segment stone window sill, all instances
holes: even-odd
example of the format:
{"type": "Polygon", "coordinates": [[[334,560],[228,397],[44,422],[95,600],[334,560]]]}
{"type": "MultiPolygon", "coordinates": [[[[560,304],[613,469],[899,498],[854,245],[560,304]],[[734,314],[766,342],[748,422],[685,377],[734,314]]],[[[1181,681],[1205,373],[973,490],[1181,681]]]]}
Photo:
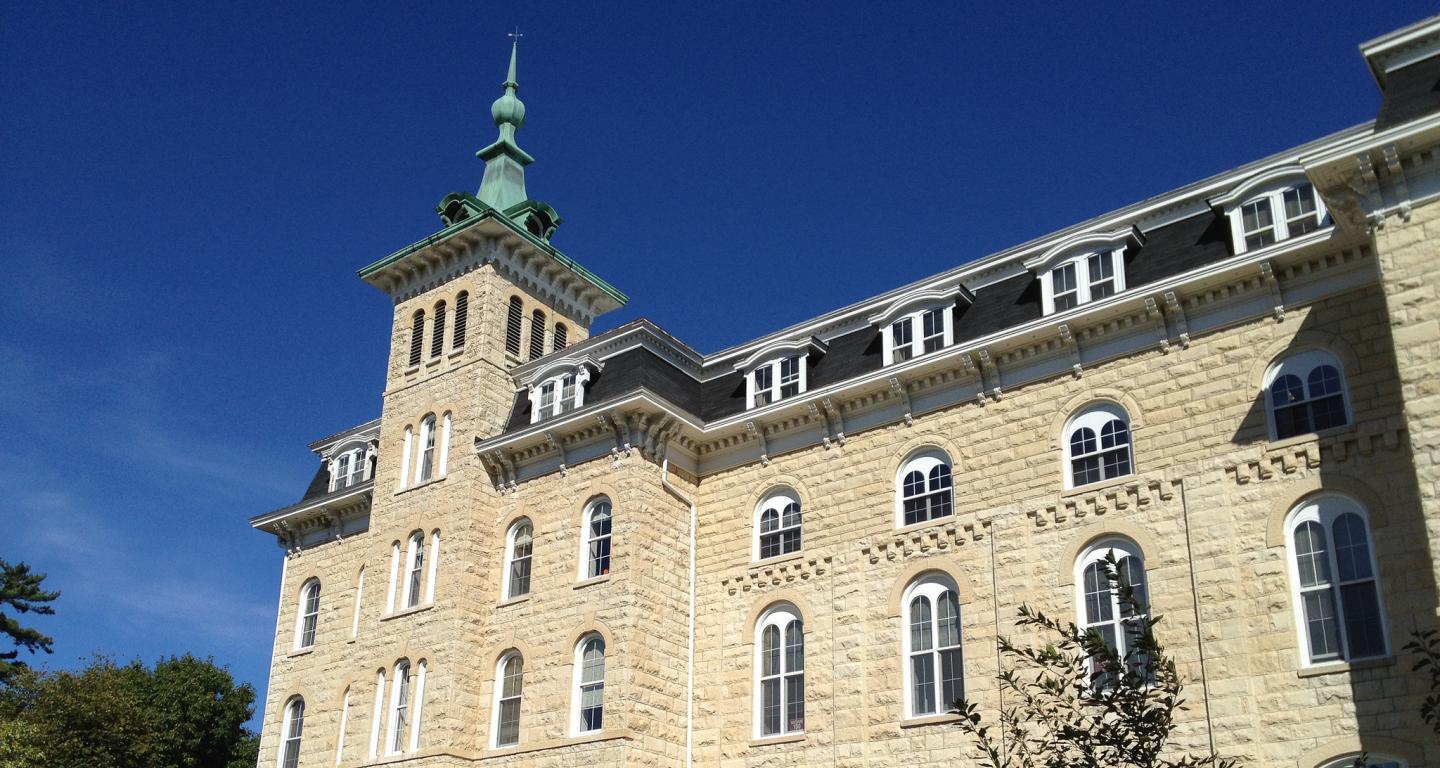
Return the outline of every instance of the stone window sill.
{"type": "Polygon", "coordinates": [[[606,583],[610,580],[611,575],[607,573],[602,575],[581,580],[573,585],[573,589],[580,589],[594,585],[606,583]]]}
{"type": "Polygon", "coordinates": [[[789,734],[752,739],[749,743],[749,747],[761,747],[804,742],[806,739],[806,733],[801,733],[789,734]]]}
{"type": "Polygon", "coordinates": [[[433,608],[434,603],[428,603],[417,606],[398,610],[388,615],[381,617],[380,621],[384,622],[394,620],[426,611],[433,608]]]}
{"type": "Polygon", "coordinates": [[[632,738],[631,732],[622,728],[606,728],[600,731],[582,734],[564,738],[544,740],[532,743],[526,743],[522,732],[520,744],[511,746],[488,749],[474,759],[485,760],[570,746],[620,739],[632,738]]]}
{"type": "Polygon", "coordinates": [[[798,551],[763,559],[755,560],[749,567],[753,569],[769,568],[795,561],[803,560],[806,556],[803,549],[798,551]]]}
{"type": "Polygon", "coordinates": [[[286,654],[286,658],[294,658],[304,656],[313,652],[316,646],[312,645],[303,648],[292,650],[286,654]]]}
{"type": "Polygon", "coordinates": [[[940,724],[952,724],[960,721],[960,715],[947,713],[938,715],[918,716],[902,720],[900,723],[900,728],[910,728],[921,727],[940,724]]]}
{"type": "Polygon", "coordinates": [[[1291,447],[1355,432],[1355,424],[1347,424],[1341,426],[1295,435],[1284,439],[1270,440],[1265,447],[1266,451],[1281,450],[1291,447]]]}
{"type": "Polygon", "coordinates": [[[952,514],[912,524],[898,526],[895,530],[895,534],[906,534],[923,530],[928,528],[954,524],[956,520],[956,515],[953,511],[952,514]]]}
{"type": "Polygon", "coordinates": [[[1306,668],[1302,668],[1297,671],[1298,678],[1306,678],[1337,674],[1344,674],[1354,671],[1391,666],[1396,663],[1396,659],[1392,654],[1387,656],[1377,657],[1345,662],[1335,662],[1325,663],[1306,668]]]}
{"type": "Polygon", "coordinates": [[[503,608],[524,603],[529,601],[531,597],[530,593],[526,593],[526,594],[514,597],[504,599],[497,603],[497,608],[503,608]]]}
{"type": "Polygon", "coordinates": [[[1142,482],[1140,476],[1134,472],[1120,477],[1104,480],[1065,490],[1061,495],[1062,498],[1092,494],[1107,490],[1113,487],[1134,484],[1142,482]]]}
{"type": "Polygon", "coordinates": [[[448,353],[447,358],[453,360],[457,359],[464,353],[464,348],[460,347],[452,350],[448,353]]]}
{"type": "Polygon", "coordinates": [[[395,491],[395,495],[397,496],[427,487],[442,482],[446,479],[447,475],[440,475],[438,476],[421,482],[395,491]]]}

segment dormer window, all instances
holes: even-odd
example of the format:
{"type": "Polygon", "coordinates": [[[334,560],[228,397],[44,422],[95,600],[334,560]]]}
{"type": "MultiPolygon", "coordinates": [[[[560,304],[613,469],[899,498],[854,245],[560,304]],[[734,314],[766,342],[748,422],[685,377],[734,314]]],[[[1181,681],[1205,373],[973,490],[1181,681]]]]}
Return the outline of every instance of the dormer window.
{"type": "Polygon", "coordinates": [[[591,363],[569,358],[558,361],[521,379],[521,383],[527,387],[532,411],[531,423],[537,423],[583,407],[586,386],[591,376],[591,363]]]}
{"type": "Polygon", "coordinates": [[[1025,266],[1040,276],[1043,311],[1047,315],[1066,311],[1090,302],[1101,300],[1125,290],[1124,255],[1127,249],[1143,242],[1141,234],[1132,226],[1110,232],[1084,233],[1063,240],[1038,257],[1025,262],[1025,266]]]}
{"type": "Polygon", "coordinates": [[[334,455],[331,460],[331,490],[335,491],[358,484],[365,480],[368,467],[368,452],[366,446],[359,445],[334,455]]]}
{"type": "Polygon", "coordinates": [[[954,343],[954,308],[958,301],[968,305],[973,298],[965,288],[959,286],[947,288],[932,288],[910,293],[900,297],[882,312],[871,317],[870,322],[881,329],[883,344],[883,364],[888,365],[902,363],[917,357],[940,350],[954,343]]]}
{"type": "Polygon", "coordinates": [[[1253,178],[1231,192],[1210,200],[1211,204],[1229,218],[1235,254],[1252,251],[1315,231],[1327,224],[1327,213],[1323,203],[1301,169],[1292,167],[1278,169],[1253,178]]]}
{"type": "Polygon", "coordinates": [[[759,408],[797,395],[808,390],[809,358],[812,353],[824,353],[826,345],[813,337],[803,341],[783,341],[766,345],[736,367],[745,375],[747,409],[759,408]]]}

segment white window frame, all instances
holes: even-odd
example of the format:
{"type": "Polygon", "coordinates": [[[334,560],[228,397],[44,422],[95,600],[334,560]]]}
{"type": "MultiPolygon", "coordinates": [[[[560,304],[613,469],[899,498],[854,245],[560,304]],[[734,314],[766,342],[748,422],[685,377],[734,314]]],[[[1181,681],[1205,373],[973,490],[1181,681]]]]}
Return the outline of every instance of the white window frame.
{"type": "Polygon", "coordinates": [[[1362,660],[1387,658],[1393,653],[1388,632],[1388,622],[1376,551],[1376,542],[1369,512],[1355,500],[1339,494],[1327,493],[1306,498],[1287,514],[1285,526],[1287,567],[1290,579],[1291,600],[1296,624],[1296,634],[1302,669],[1344,664],[1362,660]],[[1317,659],[1312,657],[1309,629],[1303,603],[1303,594],[1307,591],[1301,584],[1295,536],[1298,526],[1313,521],[1324,530],[1328,575],[1328,588],[1331,593],[1338,640],[1341,646],[1341,654],[1317,659]],[[1340,587],[1365,582],[1374,582],[1381,642],[1381,652],[1359,657],[1353,655],[1345,615],[1345,605],[1340,593],[1340,587]],[[1345,514],[1356,514],[1364,526],[1369,559],[1370,577],[1341,583],[1334,534],[1334,521],[1345,514]]]}
{"type": "MultiPolygon", "coordinates": [[[[1409,764],[1407,760],[1385,753],[1364,753],[1367,768],[1408,768],[1409,764]]],[[[1322,764],[1320,768],[1353,768],[1355,761],[1363,755],[1357,752],[1340,757],[1322,764]]]]}
{"type": "Polygon", "coordinates": [[[503,563],[501,600],[502,602],[523,597],[530,593],[529,582],[533,577],[533,561],[535,538],[535,530],[533,522],[528,518],[521,518],[514,521],[509,527],[507,531],[503,563]],[[526,579],[527,584],[524,592],[512,594],[512,573],[516,558],[515,550],[517,534],[522,526],[530,526],[530,551],[525,557],[530,561],[530,570],[526,579]]]}
{"type": "Polygon", "coordinates": [[[614,531],[615,515],[613,502],[607,496],[600,496],[588,502],[582,516],[581,545],[578,578],[583,581],[608,575],[614,568],[614,531]],[[594,535],[592,528],[594,517],[601,505],[605,506],[610,516],[610,525],[607,533],[599,536],[594,535]],[[597,559],[594,553],[595,546],[603,541],[605,547],[604,572],[597,572],[597,559]]]}
{"type": "Polygon", "coordinates": [[[914,307],[884,324],[882,331],[883,366],[888,366],[917,358],[929,353],[925,349],[926,336],[924,322],[925,314],[938,310],[942,319],[942,326],[940,335],[941,345],[936,351],[954,345],[954,314],[955,300],[946,301],[923,304],[914,307]],[[903,348],[896,344],[895,335],[896,326],[908,322],[909,328],[908,354],[897,355],[897,350],[903,348]]]}
{"type": "MultiPolygon", "coordinates": [[[[1123,537],[1109,536],[1088,544],[1075,559],[1073,575],[1076,625],[1081,631],[1110,626],[1116,639],[1116,650],[1123,661],[1131,642],[1126,632],[1126,625],[1144,621],[1150,614],[1149,580],[1144,554],[1137,544],[1123,537]],[[1125,616],[1122,611],[1118,588],[1113,588],[1107,578],[1106,585],[1111,618],[1091,621],[1088,616],[1086,571],[1092,564],[1101,563],[1112,553],[1117,564],[1125,558],[1132,558],[1140,565],[1140,581],[1137,599],[1142,610],[1131,616],[1125,616]]],[[[1087,685],[1093,672],[1087,659],[1087,685]]]]}
{"type": "Polygon", "coordinates": [[[362,564],[357,579],[354,600],[352,623],[352,638],[357,637],[360,624],[365,575],[366,569],[362,564]]]}
{"type": "Polygon", "coordinates": [[[277,763],[278,768],[296,768],[299,764],[303,733],[305,703],[303,697],[295,696],[286,702],[280,731],[281,737],[277,763]]]}
{"type": "Polygon", "coordinates": [[[1041,280],[1044,314],[1049,315],[1074,309],[1092,302],[1112,297],[1124,291],[1127,287],[1124,266],[1124,255],[1127,245],[1123,243],[1113,248],[1082,251],[1050,263],[1041,280]],[[1076,284],[1074,289],[1076,306],[1057,310],[1055,303],[1056,296],[1054,283],[1056,272],[1067,267],[1073,267],[1075,274],[1076,284]],[[1091,288],[1096,283],[1090,271],[1089,262],[1093,256],[1103,261],[1109,259],[1112,270],[1113,291],[1106,296],[1093,298],[1091,288]]]}
{"type": "Polygon", "coordinates": [[[943,668],[943,654],[950,651],[958,652],[960,657],[960,688],[955,698],[964,697],[964,607],[960,600],[958,586],[947,574],[932,572],[917,579],[908,586],[902,597],[902,624],[900,628],[902,641],[902,679],[905,717],[909,719],[939,716],[948,713],[954,699],[946,700],[944,693],[943,668]],[[930,656],[933,677],[929,692],[935,701],[935,711],[918,712],[915,697],[913,658],[922,654],[930,656]],[[913,647],[913,601],[922,597],[928,600],[931,613],[929,619],[930,649],[916,651],[913,647]],[[947,592],[956,595],[956,643],[942,646],[940,642],[939,600],[947,592]]]}
{"type": "Polygon", "coordinates": [[[747,410],[764,407],[786,399],[794,397],[808,390],[808,357],[803,353],[781,356],[760,364],[749,371],[745,376],[747,410]],[[782,377],[783,364],[793,361],[799,368],[788,381],[796,387],[796,391],[788,395],[782,394],[788,382],[782,377]],[[767,371],[769,386],[762,386],[759,380],[761,371],[767,371]],[[762,394],[766,395],[766,403],[756,403],[756,397],[762,394]]]}
{"type": "Polygon", "coordinates": [[[904,461],[897,472],[894,480],[895,496],[895,527],[900,528],[930,524],[943,519],[953,519],[955,512],[954,463],[946,452],[938,448],[927,448],[913,454],[904,461]],[[945,465],[949,471],[949,513],[927,518],[913,523],[907,523],[905,519],[905,501],[911,497],[906,495],[905,478],[912,472],[920,472],[925,480],[925,491],[921,496],[928,498],[939,491],[930,487],[930,471],[941,464],[945,465]]]}
{"type": "Polygon", "coordinates": [[[1318,348],[1308,348],[1287,353],[1277,358],[1266,371],[1261,395],[1264,400],[1270,441],[1280,440],[1271,387],[1283,375],[1294,375],[1300,380],[1304,395],[1303,399],[1295,402],[1289,407],[1307,407],[1307,418],[1310,422],[1310,429],[1284,438],[1297,437],[1322,431],[1314,428],[1313,415],[1308,409],[1311,404],[1319,399],[1311,395],[1309,375],[1318,367],[1328,364],[1337,370],[1340,380],[1340,395],[1345,418],[1344,424],[1331,426],[1324,429],[1337,429],[1354,424],[1348,391],[1347,373],[1337,356],[1326,350],[1318,348]]]}
{"type": "Polygon", "coordinates": [[[602,635],[593,632],[585,635],[576,643],[573,663],[571,729],[571,735],[578,736],[603,732],[605,725],[605,710],[604,695],[608,644],[602,635]],[[600,728],[585,729],[582,717],[583,698],[586,688],[598,688],[600,692],[600,728]],[[586,648],[593,642],[598,642],[601,655],[601,676],[599,681],[585,681],[584,656],[586,648]]]}
{"type": "Polygon", "coordinates": [[[433,604],[436,590],[436,579],[440,554],[440,530],[431,531],[430,540],[430,554],[425,581],[424,604],[433,604]]]}
{"type": "Polygon", "coordinates": [[[321,581],[316,578],[310,578],[303,583],[299,593],[293,649],[298,650],[313,648],[318,635],[319,601],[321,594],[321,581]],[[306,642],[307,622],[311,624],[308,630],[309,642],[306,642]],[[314,594],[312,599],[312,590],[314,594]]]}
{"type": "Polygon", "coordinates": [[[346,733],[348,725],[348,719],[351,695],[352,691],[352,686],[347,685],[342,698],[342,704],[336,741],[336,765],[340,765],[343,761],[346,733]]]}
{"type": "Polygon", "coordinates": [[[423,531],[417,531],[412,533],[408,540],[404,573],[404,589],[402,610],[419,607],[424,588],[425,564],[425,539],[423,531]]]}
{"type": "Polygon", "coordinates": [[[759,561],[783,557],[803,551],[804,543],[803,525],[804,521],[804,506],[796,492],[787,488],[775,490],[765,496],[755,508],[752,523],[752,560],[759,561]],[[763,542],[768,534],[779,538],[781,551],[777,554],[765,556],[763,542]],[[769,532],[762,530],[762,521],[767,512],[774,512],[778,523],[777,528],[769,532]],[[790,525],[786,525],[785,512],[790,503],[797,507],[799,520],[790,525]],[[792,550],[785,551],[786,534],[793,531],[798,535],[798,545],[792,550]]]}
{"type": "Polygon", "coordinates": [[[1322,197],[1307,179],[1293,179],[1291,183],[1266,188],[1259,192],[1250,194],[1228,206],[1225,212],[1229,221],[1235,255],[1261,250],[1309,233],[1291,234],[1289,220],[1285,213],[1284,199],[1286,192],[1310,185],[1315,209],[1314,213],[1316,225],[1312,232],[1320,230],[1330,225],[1329,214],[1322,197]],[[1263,201],[1269,204],[1273,242],[1252,248],[1247,245],[1243,214],[1244,207],[1263,201]]]}
{"type": "Polygon", "coordinates": [[[755,739],[767,739],[804,734],[805,704],[805,631],[804,622],[798,609],[786,602],[768,608],[756,622],[753,637],[754,654],[752,662],[753,734],[755,739]],[[764,701],[763,682],[774,679],[780,680],[779,690],[780,722],[779,730],[766,734],[764,723],[764,701]],[[777,630],[779,638],[779,660],[778,671],[769,675],[764,674],[764,650],[763,633],[772,626],[777,630]],[[789,679],[798,675],[801,681],[800,705],[802,725],[798,728],[792,728],[789,716],[789,679]],[[801,638],[800,669],[794,670],[788,662],[788,630],[792,622],[798,623],[801,638]]]}
{"type": "Polygon", "coordinates": [[[432,413],[421,420],[420,426],[418,448],[414,473],[414,484],[418,485],[436,478],[435,450],[437,439],[437,419],[432,413]]]}
{"type": "Polygon", "coordinates": [[[408,660],[401,660],[395,664],[393,677],[394,683],[391,687],[391,698],[389,709],[384,754],[388,756],[404,753],[410,713],[411,665],[408,660]]]}
{"type": "Polygon", "coordinates": [[[400,466],[399,477],[399,481],[397,490],[403,490],[410,486],[409,480],[410,474],[410,462],[413,448],[414,438],[413,428],[410,426],[406,426],[403,437],[402,458],[400,466]]]}
{"type": "Polygon", "coordinates": [[[372,714],[370,739],[368,750],[368,757],[372,760],[378,756],[381,737],[384,731],[383,727],[384,711],[384,699],[387,676],[384,668],[377,671],[375,697],[372,714]]]}
{"type": "Polygon", "coordinates": [[[495,670],[491,725],[490,748],[495,749],[515,747],[520,744],[520,717],[523,712],[524,674],[524,659],[520,651],[513,649],[503,654],[497,662],[495,670]],[[514,700],[516,707],[516,731],[514,741],[502,743],[500,737],[502,711],[505,704],[514,700]],[[513,695],[507,695],[506,686],[508,679],[508,667],[512,661],[518,661],[520,665],[517,690],[513,695]]]}
{"type": "Polygon", "coordinates": [[[401,546],[399,541],[394,541],[391,548],[391,561],[386,603],[386,615],[395,613],[398,582],[400,576],[401,554],[401,546]]]}
{"type": "Polygon", "coordinates": [[[583,407],[585,391],[591,376],[590,369],[584,365],[576,365],[559,371],[528,386],[528,396],[531,406],[531,423],[537,423],[583,407]],[[564,394],[568,383],[572,391],[569,395],[564,394]]]}
{"type": "Polygon", "coordinates": [[[1124,408],[1118,404],[1109,402],[1098,402],[1087,405],[1068,419],[1062,434],[1062,452],[1064,487],[1070,489],[1106,483],[1136,475],[1138,471],[1134,447],[1135,439],[1131,420],[1124,408]],[[1128,472],[1107,476],[1103,457],[1117,449],[1103,447],[1102,429],[1113,419],[1119,418],[1126,428],[1128,472]],[[1100,456],[1101,479],[1087,483],[1077,483],[1074,468],[1074,459],[1100,456]],[[1071,438],[1081,428],[1091,429],[1094,434],[1096,443],[1096,451],[1078,455],[1072,451],[1071,438]]]}

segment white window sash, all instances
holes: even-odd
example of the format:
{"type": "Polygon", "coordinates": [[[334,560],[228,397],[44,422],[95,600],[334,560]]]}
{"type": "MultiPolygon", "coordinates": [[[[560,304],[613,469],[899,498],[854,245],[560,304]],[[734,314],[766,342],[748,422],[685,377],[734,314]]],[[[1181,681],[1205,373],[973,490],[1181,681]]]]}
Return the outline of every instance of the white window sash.
{"type": "Polygon", "coordinates": [[[343,761],[344,750],[348,719],[348,712],[350,704],[351,689],[347,687],[343,696],[337,737],[337,741],[335,761],[336,765],[340,765],[343,761]]]}
{"type": "MultiPolygon", "coordinates": [[[[1285,240],[1301,235],[1291,235],[1284,206],[1284,193],[1308,182],[1280,187],[1248,198],[1235,204],[1227,213],[1229,219],[1234,251],[1237,255],[1255,250],[1247,247],[1243,213],[1244,207],[1260,200],[1268,200],[1271,213],[1271,225],[1274,243],[1260,248],[1269,248],[1285,240]]],[[[1329,215],[1322,196],[1312,188],[1311,192],[1315,210],[1313,214],[1317,227],[1324,227],[1325,218],[1329,215]]]]}
{"type": "Polygon", "coordinates": [[[352,622],[352,637],[358,636],[361,612],[365,573],[363,565],[357,579],[357,584],[355,593],[352,622]]]}
{"type": "Polygon", "coordinates": [[[941,340],[941,350],[954,344],[954,319],[953,304],[946,304],[922,306],[896,318],[886,325],[882,334],[883,365],[887,366],[902,362],[906,362],[925,355],[924,346],[926,337],[924,319],[925,314],[936,309],[941,310],[942,327],[941,340]],[[898,324],[909,322],[909,339],[904,346],[908,347],[908,355],[904,361],[897,360],[897,347],[893,328],[898,324]]]}
{"type": "Polygon", "coordinates": [[[371,724],[371,732],[368,753],[370,759],[375,759],[378,755],[380,737],[383,731],[382,724],[384,709],[384,697],[386,677],[386,673],[382,670],[377,673],[376,689],[371,724]]]}
{"type": "Polygon", "coordinates": [[[401,467],[399,474],[399,482],[398,489],[402,490],[408,487],[407,481],[409,474],[409,469],[412,450],[413,435],[411,427],[406,427],[404,434],[401,467]]]}
{"type": "Polygon", "coordinates": [[[398,542],[392,545],[392,553],[389,584],[387,590],[387,597],[386,601],[387,609],[387,614],[395,612],[395,601],[397,589],[397,581],[399,577],[400,561],[400,547],[398,542]]]}
{"type": "Polygon", "coordinates": [[[433,604],[436,586],[436,576],[438,569],[438,563],[440,551],[440,535],[438,531],[431,534],[430,558],[427,573],[425,577],[426,581],[424,603],[433,604]]]}
{"type": "Polygon", "coordinates": [[[412,701],[410,708],[410,727],[408,752],[416,752],[420,747],[420,736],[426,685],[427,665],[424,660],[418,663],[418,669],[413,691],[411,695],[412,701]]]}

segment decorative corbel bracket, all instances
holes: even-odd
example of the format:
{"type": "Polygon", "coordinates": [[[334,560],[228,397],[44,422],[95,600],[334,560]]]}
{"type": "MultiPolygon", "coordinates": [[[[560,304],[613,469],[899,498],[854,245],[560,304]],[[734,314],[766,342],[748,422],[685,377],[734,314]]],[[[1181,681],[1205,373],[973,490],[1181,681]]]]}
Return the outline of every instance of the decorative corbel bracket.
{"type": "Polygon", "coordinates": [[[613,436],[614,443],[611,449],[612,459],[618,462],[621,455],[629,455],[631,448],[627,435],[620,423],[609,413],[601,413],[596,416],[597,420],[601,425],[610,429],[613,436]]]}
{"type": "Polygon", "coordinates": [[[1359,180],[1359,185],[1351,184],[1351,187],[1368,203],[1364,206],[1369,212],[1366,216],[1367,229],[1372,232],[1384,227],[1384,206],[1375,169],[1368,155],[1361,154],[1356,156],[1357,170],[1355,178],[1359,180]]]}
{"type": "Polygon", "coordinates": [[[815,402],[809,402],[807,406],[810,419],[817,422],[823,422],[822,444],[828,450],[832,445],[832,440],[830,434],[830,425],[828,417],[821,413],[819,405],[815,402]]]}
{"type": "Polygon", "coordinates": [[[842,446],[845,444],[846,438],[844,421],[838,407],[835,406],[831,398],[827,397],[821,400],[821,405],[826,415],[827,421],[832,427],[832,432],[837,442],[842,446]]]}
{"type": "Polygon", "coordinates": [[[757,425],[755,421],[751,420],[745,423],[746,429],[752,439],[758,440],[760,447],[760,459],[762,466],[768,466],[769,462],[768,451],[768,442],[765,435],[763,425],[757,425]]]}
{"type": "Polygon", "coordinates": [[[504,491],[507,487],[512,491],[518,489],[515,464],[509,455],[502,449],[497,448],[490,453],[492,460],[500,470],[501,482],[498,486],[499,490],[504,491]]]}
{"type": "Polygon", "coordinates": [[[543,434],[551,448],[559,454],[560,458],[560,464],[559,466],[562,477],[568,476],[568,460],[565,449],[561,440],[557,439],[552,431],[545,431],[543,434]]]}
{"type": "Polygon", "coordinates": [[[891,392],[900,397],[903,405],[903,417],[907,426],[913,426],[914,420],[912,404],[906,387],[897,378],[892,376],[888,380],[891,392]]]}
{"type": "Polygon", "coordinates": [[[996,401],[1000,400],[1002,393],[1002,384],[998,368],[992,359],[988,349],[979,349],[977,355],[981,369],[989,383],[990,396],[996,401]]]}
{"type": "Polygon", "coordinates": [[[1067,323],[1060,323],[1057,328],[1062,344],[1069,352],[1073,374],[1076,379],[1081,378],[1083,372],[1078,344],[1067,323]]]}
{"type": "Polygon", "coordinates": [[[1409,222],[1412,214],[1412,204],[1406,174],[1396,145],[1392,143],[1383,148],[1382,155],[1388,175],[1394,188],[1394,196],[1397,201],[1398,211],[1403,221],[1409,222]]]}
{"type": "Polygon", "coordinates": [[[1166,314],[1173,320],[1178,334],[1178,341],[1181,348],[1188,348],[1190,339],[1186,317],[1181,303],[1176,292],[1172,290],[1164,292],[1163,297],[1166,314]]]}
{"type": "Polygon", "coordinates": [[[1280,286],[1271,261],[1265,260],[1258,263],[1262,277],[1270,292],[1272,302],[1273,312],[1276,322],[1280,322],[1284,320],[1286,310],[1280,286]]]}
{"type": "Polygon", "coordinates": [[[977,382],[977,388],[976,403],[983,407],[986,403],[984,389],[984,379],[982,373],[977,367],[973,359],[969,353],[963,353],[958,357],[964,371],[977,382]]]}
{"type": "Polygon", "coordinates": [[[1168,354],[1171,346],[1169,340],[1165,319],[1154,297],[1145,297],[1144,302],[1147,315],[1154,325],[1159,339],[1159,348],[1162,353],[1168,354]]]}

